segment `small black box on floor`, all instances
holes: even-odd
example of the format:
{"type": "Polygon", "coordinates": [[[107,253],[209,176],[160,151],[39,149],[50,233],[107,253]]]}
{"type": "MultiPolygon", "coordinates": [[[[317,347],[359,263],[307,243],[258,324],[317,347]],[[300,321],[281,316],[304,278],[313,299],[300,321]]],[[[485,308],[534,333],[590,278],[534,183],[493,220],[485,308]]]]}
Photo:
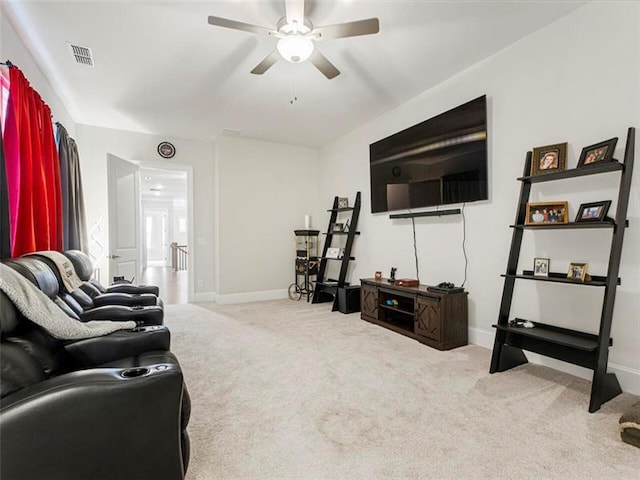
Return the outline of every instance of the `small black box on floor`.
{"type": "Polygon", "coordinates": [[[342,313],[352,313],[360,311],[360,285],[354,285],[352,286],[347,286],[338,288],[338,310],[342,313]]]}

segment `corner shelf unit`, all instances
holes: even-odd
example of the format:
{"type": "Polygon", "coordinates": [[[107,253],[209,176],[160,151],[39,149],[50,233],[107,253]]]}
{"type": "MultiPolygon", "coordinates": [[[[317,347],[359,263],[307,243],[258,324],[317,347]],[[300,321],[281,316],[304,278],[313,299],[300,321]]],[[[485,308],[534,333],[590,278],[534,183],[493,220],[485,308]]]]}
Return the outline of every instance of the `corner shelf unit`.
{"type": "Polygon", "coordinates": [[[326,235],[317,276],[317,280],[314,291],[312,303],[318,303],[333,302],[332,312],[339,309],[338,290],[349,285],[346,279],[350,260],[354,261],[355,257],[351,255],[354,240],[360,233],[357,228],[361,203],[361,193],[357,192],[353,207],[338,208],[338,196],[334,197],[333,206],[327,211],[331,213],[327,231],[322,235],[326,235]],[[327,257],[327,252],[334,240],[346,237],[342,258],[333,258],[327,257]],[[337,279],[326,278],[328,262],[340,262],[340,271],[337,279]],[[334,224],[336,224],[339,216],[349,216],[349,228],[347,232],[341,231],[333,231],[334,224]]]}
{"type": "Polygon", "coordinates": [[[496,329],[496,333],[490,367],[490,373],[501,372],[527,362],[523,349],[593,370],[589,412],[595,412],[606,402],[623,392],[615,375],[607,372],[609,348],[614,343],[610,336],[616,289],[620,282],[618,275],[625,229],[628,225],[627,213],[633,169],[635,144],[635,127],[628,130],[623,163],[615,161],[536,176],[529,176],[533,153],[527,153],[523,176],[517,179],[522,183],[515,224],[511,226],[513,232],[506,273],[501,276],[505,278],[497,324],[493,325],[496,329]],[[524,271],[518,275],[517,269],[524,230],[553,229],[561,230],[574,228],[589,229],[604,228],[613,230],[607,276],[592,276],[589,281],[581,282],[567,279],[565,274],[550,272],[548,277],[534,276],[532,271],[524,271]],[[526,205],[529,200],[532,184],[610,172],[621,171],[616,214],[614,218],[608,218],[601,222],[593,222],[541,225],[525,225],[526,205]],[[604,287],[604,295],[598,334],[592,334],[536,322],[534,328],[526,328],[512,325],[509,321],[512,299],[516,280],[529,280],[570,284],[580,287],[604,287]]]}

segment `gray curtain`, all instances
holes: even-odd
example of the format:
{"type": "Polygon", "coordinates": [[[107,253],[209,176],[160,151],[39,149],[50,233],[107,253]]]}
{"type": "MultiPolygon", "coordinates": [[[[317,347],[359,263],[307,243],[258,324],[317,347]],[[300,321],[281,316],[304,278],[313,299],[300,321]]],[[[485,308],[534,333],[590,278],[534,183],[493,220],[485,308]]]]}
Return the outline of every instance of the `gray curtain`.
{"type": "Polygon", "coordinates": [[[88,254],[88,245],[84,201],[78,152],[75,140],[69,136],[66,130],[60,123],[56,123],[57,127],[57,134],[61,181],[63,221],[63,250],[78,249],[88,254]]]}

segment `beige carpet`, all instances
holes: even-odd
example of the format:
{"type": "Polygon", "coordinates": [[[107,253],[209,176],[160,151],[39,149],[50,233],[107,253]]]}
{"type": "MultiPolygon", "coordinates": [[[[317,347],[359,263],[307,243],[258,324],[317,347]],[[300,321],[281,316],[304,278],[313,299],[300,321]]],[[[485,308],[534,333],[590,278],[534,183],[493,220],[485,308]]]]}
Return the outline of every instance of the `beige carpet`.
{"type": "Polygon", "coordinates": [[[359,314],[330,313],[330,304],[315,305],[285,300],[226,306],[211,304],[166,306],[167,324],[172,332],[172,349],[181,361],[194,406],[189,430],[193,445],[187,480],[242,479],[543,479],[639,479],[640,450],[621,442],[617,425],[618,417],[639,398],[623,393],[594,414],[587,413],[590,382],[542,366],[528,365],[495,375],[488,374],[490,350],[472,345],[444,353],[359,319],[359,314]]]}

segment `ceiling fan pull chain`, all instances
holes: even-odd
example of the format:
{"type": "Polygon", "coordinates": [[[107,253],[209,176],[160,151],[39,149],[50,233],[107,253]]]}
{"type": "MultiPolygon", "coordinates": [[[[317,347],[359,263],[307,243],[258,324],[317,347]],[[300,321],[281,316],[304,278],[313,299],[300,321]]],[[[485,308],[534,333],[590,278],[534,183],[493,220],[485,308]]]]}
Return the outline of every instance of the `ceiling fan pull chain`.
{"type": "Polygon", "coordinates": [[[297,92],[297,84],[296,80],[292,79],[291,81],[290,98],[290,104],[294,105],[293,104],[298,101],[297,92]]]}

